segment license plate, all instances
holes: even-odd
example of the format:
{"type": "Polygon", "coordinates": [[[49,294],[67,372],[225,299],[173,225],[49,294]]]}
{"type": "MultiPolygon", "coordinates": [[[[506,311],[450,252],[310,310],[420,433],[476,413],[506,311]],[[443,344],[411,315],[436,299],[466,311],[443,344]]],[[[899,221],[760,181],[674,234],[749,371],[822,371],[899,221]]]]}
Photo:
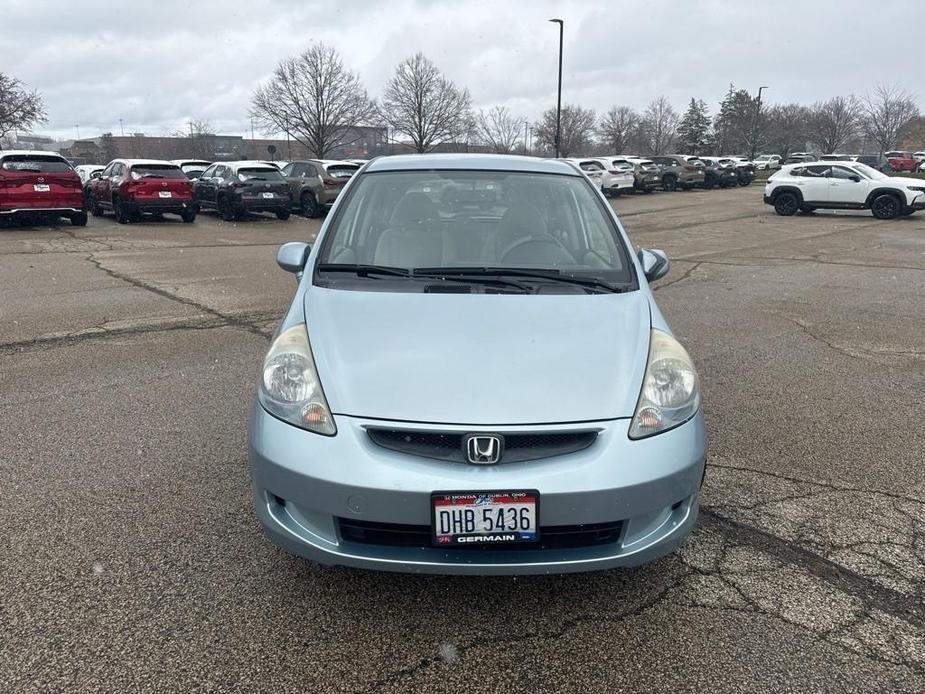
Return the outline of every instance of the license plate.
{"type": "Polygon", "coordinates": [[[159,191],[159,197],[162,198],[171,198],[172,196],[172,192],[170,191],[159,191]]]}
{"type": "Polygon", "coordinates": [[[433,543],[440,547],[471,547],[481,545],[498,545],[536,542],[539,538],[538,512],[539,506],[539,492],[533,491],[470,492],[436,492],[431,495],[433,543]]]}
{"type": "Polygon", "coordinates": [[[50,184],[34,184],[34,192],[50,192],[50,184]]]}
{"type": "Polygon", "coordinates": [[[271,199],[274,197],[274,193],[270,192],[263,192],[261,196],[265,199],[271,199]]]}

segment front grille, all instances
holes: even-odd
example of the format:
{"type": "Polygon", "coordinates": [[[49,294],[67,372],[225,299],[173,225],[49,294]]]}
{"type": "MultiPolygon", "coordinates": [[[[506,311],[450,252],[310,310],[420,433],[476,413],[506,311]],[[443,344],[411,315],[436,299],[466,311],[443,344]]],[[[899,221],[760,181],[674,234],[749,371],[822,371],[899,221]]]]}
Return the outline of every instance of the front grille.
{"type": "MultiPolygon", "coordinates": [[[[538,543],[511,544],[502,546],[486,544],[461,545],[453,549],[469,551],[495,551],[507,549],[532,550],[570,549],[592,547],[619,542],[623,525],[622,520],[604,523],[540,527],[540,539],[538,543]]],[[[431,526],[372,522],[338,518],[341,540],[352,543],[381,546],[427,548],[432,546],[431,526]]]]}
{"type": "MultiPolygon", "coordinates": [[[[442,432],[415,430],[393,429],[371,427],[366,430],[372,441],[383,448],[412,455],[454,462],[469,462],[463,444],[464,432],[442,432]]],[[[591,446],[598,436],[598,431],[591,430],[577,431],[533,432],[500,434],[504,437],[504,452],[499,462],[506,463],[529,461],[577,452],[591,446]]]]}

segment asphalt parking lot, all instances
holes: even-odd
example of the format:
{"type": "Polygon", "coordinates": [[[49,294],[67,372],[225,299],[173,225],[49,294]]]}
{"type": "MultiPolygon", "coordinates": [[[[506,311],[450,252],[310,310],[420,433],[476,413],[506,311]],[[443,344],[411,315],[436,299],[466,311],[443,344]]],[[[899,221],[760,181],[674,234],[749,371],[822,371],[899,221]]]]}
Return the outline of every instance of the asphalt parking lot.
{"type": "Polygon", "coordinates": [[[925,241],[925,213],[884,223],[859,212],[777,217],[751,188],[624,197],[613,202],[635,244],[667,250],[673,270],[658,286],[658,304],[700,367],[711,448],[699,526],[679,552],[643,568],[592,574],[522,578],[417,577],[318,567],[289,556],[264,539],[250,508],[244,417],[264,351],[293,289],[293,279],[274,265],[279,243],[314,237],[320,222],[296,217],[229,224],[203,213],[192,227],[173,220],[120,227],[109,217],[78,227],[0,228],[0,651],[0,691],[178,691],[373,692],[452,691],[533,692],[700,691],[925,691],[925,241]]]}

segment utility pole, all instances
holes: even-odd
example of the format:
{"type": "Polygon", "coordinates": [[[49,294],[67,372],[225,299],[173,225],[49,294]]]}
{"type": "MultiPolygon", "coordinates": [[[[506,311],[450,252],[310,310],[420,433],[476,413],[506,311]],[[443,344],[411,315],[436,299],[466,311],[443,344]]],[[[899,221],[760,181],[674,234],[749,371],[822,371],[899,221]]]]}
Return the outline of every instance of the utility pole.
{"type": "Polygon", "coordinates": [[[528,127],[529,122],[526,118],[524,121],[525,130],[524,131],[524,138],[523,153],[525,157],[527,154],[527,149],[528,127]]]}
{"type": "Polygon", "coordinates": [[[760,86],[758,92],[756,103],[755,116],[752,131],[751,143],[750,160],[754,160],[756,155],[757,143],[758,128],[760,116],[761,102],[762,91],[770,87],[765,86],[760,86]]]}
{"type": "Polygon", "coordinates": [[[77,140],[80,140],[80,133],[79,124],[75,124],[76,131],[77,135],[77,140]]]}
{"type": "Polygon", "coordinates": [[[559,25],[559,46],[558,69],[558,89],[556,119],[555,150],[555,157],[559,159],[560,145],[561,107],[562,79],[563,43],[564,25],[564,20],[556,18],[548,20],[559,25]]]}
{"type": "Polygon", "coordinates": [[[125,137],[124,136],[124,132],[123,119],[121,118],[119,118],[120,128],[120,130],[121,136],[125,137]]]}

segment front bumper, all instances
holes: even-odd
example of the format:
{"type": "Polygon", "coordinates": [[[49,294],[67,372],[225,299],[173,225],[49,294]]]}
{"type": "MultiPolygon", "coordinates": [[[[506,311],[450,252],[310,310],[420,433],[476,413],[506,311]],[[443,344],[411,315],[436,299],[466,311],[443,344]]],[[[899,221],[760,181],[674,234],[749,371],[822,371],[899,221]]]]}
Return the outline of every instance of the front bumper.
{"type": "MultiPolygon", "coordinates": [[[[278,420],[255,403],[249,423],[249,449],[255,510],[270,540],[293,553],[321,563],[402,572],[454,574],[524,574],[577,572],[643,564],[673,551],[692,530],[698,511],[698,494],[704,471],[707,441],[702,412],[678,428],[637,442],[627,438],[629,419],[592,423],[601,430],[595,443],[583,451],[541,460],[484,466],[438,461],[386,450],[371,442],[365,426],[383,426],[383,422],[335,415],[338,435],[327,437],[307,432],[278,420]],[[546,527],[622,522],[619,539],[605,544],[557,549],[490,548],[448,550],[431,546],[393,546],[343,540],[341,520],[419,527],[430,525],[432,491],[510,490],[537,489],[540,494],[540,535],[546,527]]],[[[467,431],[498,431],[487,427],[458,427],[394,423],[395,428],[467,431]]],[[[550,431],[575,429],[577,425],[554,425],[539,427],[504,427],[505,431],[550,431]]]]}

